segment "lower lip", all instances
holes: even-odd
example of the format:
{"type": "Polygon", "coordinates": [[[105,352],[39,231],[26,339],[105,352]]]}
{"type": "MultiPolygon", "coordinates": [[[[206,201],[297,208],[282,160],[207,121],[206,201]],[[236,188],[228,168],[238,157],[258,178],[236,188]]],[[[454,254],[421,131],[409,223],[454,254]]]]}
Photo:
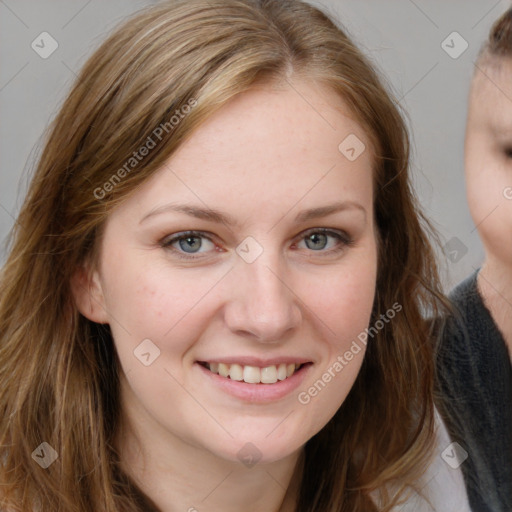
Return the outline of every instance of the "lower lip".
{"type": "Polygon", "coordinates": [[[199,363],[195,363],[207,378],[211,379],[212,383],[217,386],[223,391],[235,397],[248,402],[260,403],[276,401],[288,395],[300,386],[309,371],[312,364],[308,363],[304,365],[290,377],[272,384],[252,384],[241,381],[235,381],[212,372],[199,363]]]}

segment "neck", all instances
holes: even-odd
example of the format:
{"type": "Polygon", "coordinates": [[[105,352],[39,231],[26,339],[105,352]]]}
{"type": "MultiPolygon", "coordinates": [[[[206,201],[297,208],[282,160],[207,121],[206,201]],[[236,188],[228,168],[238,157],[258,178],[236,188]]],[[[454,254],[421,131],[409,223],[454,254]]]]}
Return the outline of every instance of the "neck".
{"type": "Polygon", "coordinates": [[[478,275],[478,288],[486,306],[489,310],[494,321],[498,327],[505,340],[512,360],[512,265],[506,265],[488,256],[478,275]]]}

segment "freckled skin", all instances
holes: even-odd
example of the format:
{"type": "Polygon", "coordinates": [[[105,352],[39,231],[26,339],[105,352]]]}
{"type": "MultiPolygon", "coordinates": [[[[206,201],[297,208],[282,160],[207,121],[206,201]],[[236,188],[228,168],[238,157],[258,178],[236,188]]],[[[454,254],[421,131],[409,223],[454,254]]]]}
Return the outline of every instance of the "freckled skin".
{"type": "MultiPolygon", "coordinates": [[[[368,325],[374,298],[377,264],[377,253],[372,198],[372,156],[368,139],[340,99],[328,90],[299,81],[296,85],[321,116],[291,88],[256,88],[235,98],[198,129],[164,166],[109,216],[104,236],[99,267],[94,275],[96,295],[87,314],[92,320],[110,323],[122,369],[122,392],[125,423],[132,430],[121,441],[132,471],[150,488],[169,496],[186,492],[195,495],[190,483],[179,489],[191,471],[204,495],[212,470],[241,472],[237,454],[247,441],[258,447],[262,458],[250,475],[255,497],[272,500],[282,499],[283,489],[270,485],[267,476],[256,468],[263,467],[288,482],[301,447],[330,420],[346,397],[363,362],[363,350],[307,406],[299,403],[297,395],[315,383],[368,325]],[[305,382],[295,392],[271,404],[247,404],[210,385],[195,361],[235,355],[266,357],[289,355],[306,358],[314,363],[305,382]],[[153,209],[173,201],[228,212],[240,225],[231,227],[173,212],[157,215],[139,224],[139,220],[153,209]],[[186,230],[199,230],[212,235],[212,242],[204,239],[197,260],[180,259],[178,243],[173,251],[158,244],[162,239],[186,230]],[[311,228],[327,228],[348,233],[355,241],[346,247],[331,235],[323,251],[309,249],[301,233],[311,228]],[[293,220],[299,212],[341,201],[358,202],[366,212],[352,209],[297,224],[293,220]],[[352,163],[339,152],[337,145],[353,132],[365,143],[367,149],[352,163]],[[132,353],[145,338],[152,339],[162,353],[150,367],[143,366],[132,353]],[[263,253],[252,263],[247,263],[234,251],[239,243],[250,235],[263,247],[263,253]],[[139,440],[147,465],[145,473],[132,441],[135,435],[139,440]],[[174,474],[174,484],[159,482],[162,474],[174,474]]],[[[231,508],[252,495],[240,484],[211,499],[231,510],[221,499],[229,499],[231,508]]]]}

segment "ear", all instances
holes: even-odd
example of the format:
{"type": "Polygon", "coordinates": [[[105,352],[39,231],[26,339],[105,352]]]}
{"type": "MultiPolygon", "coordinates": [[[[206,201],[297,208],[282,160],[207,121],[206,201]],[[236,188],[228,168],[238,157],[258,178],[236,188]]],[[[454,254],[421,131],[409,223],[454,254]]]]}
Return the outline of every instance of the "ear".
{"type": "Polygon", "coordinates": [[[91,269],[87,263],[77,269],[73,274],[70,282],[72,294],[76,305],[81,314],[90,320],[99,323],[108,323],[108,318],[104,295],[99,274],[97,270],[91,269]]]}

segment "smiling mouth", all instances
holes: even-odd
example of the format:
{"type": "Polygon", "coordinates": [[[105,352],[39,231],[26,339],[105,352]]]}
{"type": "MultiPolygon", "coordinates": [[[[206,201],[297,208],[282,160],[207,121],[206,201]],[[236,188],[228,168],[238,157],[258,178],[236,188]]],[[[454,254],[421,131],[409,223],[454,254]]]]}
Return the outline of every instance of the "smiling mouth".
{"type": "Polygon", "coordinates": [[[213,373],[217,374],[225,378],[236,381],[245,382],[251,384],[274,384],[280,381],[283,381],[292,376],[303,367],[312,363],[300,364],[296,363],[273,365],[262,368],[254,366],[235,364],[230,364],[211,362],[198,362],[204,367],[213,373]]]}

